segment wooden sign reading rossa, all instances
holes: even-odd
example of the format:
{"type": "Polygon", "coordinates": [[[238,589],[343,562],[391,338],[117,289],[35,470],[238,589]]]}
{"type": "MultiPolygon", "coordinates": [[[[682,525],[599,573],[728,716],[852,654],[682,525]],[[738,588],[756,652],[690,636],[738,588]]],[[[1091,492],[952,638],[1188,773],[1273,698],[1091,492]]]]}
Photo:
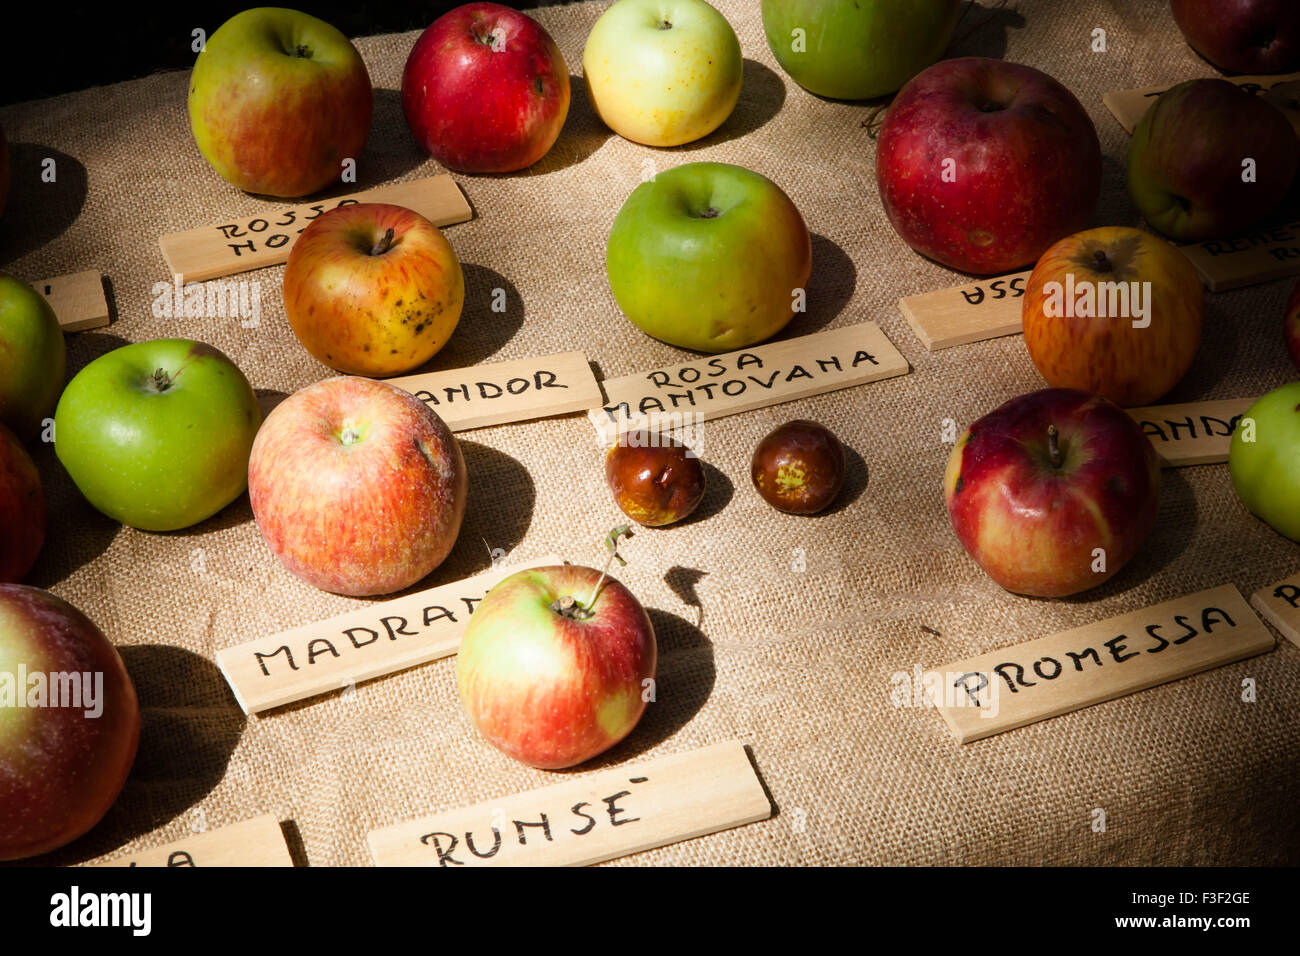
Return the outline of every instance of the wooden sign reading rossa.
{"type": "Polygon", "coordinates": [[[96,865],[102,867],[286,867],[294,866],[278,819],[272,815],[264,815],[222,828],[196,833],[178,841],[111,860],[96,865]]]}
{"type": "Polygon", "coordinates": [[[54,312],[61,328],[65,333],[99,328],[109,324],[110,318],[102,275],[98,270],[87,270],[32,283],[33,288],[45,298],[54,312]]]}
{"type": "Polygon", "coordinates": [[[612,443],[621,432],[641,428],[662,429],[684,417],[695,421],[716,418],[908,373],[908,362],[874,323],[867,322],[686,362],[670,367],[604,381],[605,405],[591,409],[588,415],[604,442],[612,443]]]}
{"type": "Polygon", "coordinates": [[[1163,464],[1171,467],[1226,462],[1232,436],[1242,416],[1253,403],[1254,399],[1227,399],[1191,403],[1128,409],[1128,414],[1136,420],[1161,456],[1163,464]]]}
{"type": "Polygon", "coordinates": [[[1022,332],[1022,309],[1026,283],[1031,273],[1024,271],[947,289],[905,297],[899,300],[900,310],[926,349],[932,351],[1022,332]]]}
{"type": "Polygon", "coordinates": [[[454,432],[587,410],[602,400],[602,393],[584,353],[576,351],[545,356],[388,379],[384,380],[413,394],[437,413],[454,432]]]}
{"type": "Polygon", "coordinates": [[[1254,593],[1251,599],[1252,604],[1268,622],[1294,644],[1300,647],[1300,574],[1296,574],[1254,593]]]}
{"type": "Polygon", "coordinates": [[[376,865],[454,867],[508,865],[576,866],[593,864],[769,818],[773,810],[742,743],[731,741],[634,765],[622,765],[586,777],[376,830],[368,838],[376,865]]]}
{"type": "MultiPolygon", "coordinates": [[[[1125,90],[1107,93],[1103,97],[1103,102],[1127,132],[1131,134],[1154,101],[1178,83],[1170,83],[1165,86],[1125,90]]],[[[1251,92],[1257,93],[1264,92],[1280,84],[1300,79],[1300,72],[1282,75],[1215,77],[1227,80],[1251,92]]]]}
{"type": "Polygon", "coordinates": [[[257,713],[298,700],[333,691],[456,653],[469,616],[491,587],[508,576],[524,568],[563,564],[559,557],[548,556],[533,562],[492,568],[464,580],[377,603],[322,621],[217,651],[216,660],[245,714],[257,713]]]}
{"type": "Polygon", "coordinates": [[[953,735],[964,744],[1269,651],[1275,640],[1232,583],[1161,604],[945,666],[942,674],[943,698],[936,692],[933,699],[953,735]]]}
{"type": "Polygon", "coordinates": [[[285,262],[295,239],[315,218],[339,206],[370,202],[399,205],[413,210],[440,227],[469,220],[473,211],[450,175],[443,174],[429,178],[381,186],[346,196],[293,206],[270,207],[266,212],[205,227],[166,235],[159,240],[163,254],[174,275],[180,275],[182,283],[206,280],[285,262]]]}

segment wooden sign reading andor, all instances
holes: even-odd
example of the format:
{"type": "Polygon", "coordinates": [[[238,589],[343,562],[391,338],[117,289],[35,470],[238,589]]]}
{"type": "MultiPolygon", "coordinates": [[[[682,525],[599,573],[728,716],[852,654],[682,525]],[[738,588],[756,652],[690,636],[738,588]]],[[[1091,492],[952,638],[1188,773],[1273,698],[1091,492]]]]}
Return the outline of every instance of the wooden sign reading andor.
{"type": "MultiPolygon", "coordinates": [[[[1161,95],[1177,84],[1171,83],[1161,87],[1154,87],[1117,91],[1103,94],[1103,102],[1127,132],[1131,134],[1154,101],[1161,95]]],[[[1300,72],[1281,75],[1221,77],[1253,93],[1264,92],[1280,84],[1300,79],[1300,72]]]]}
{"type": "Polygon", "coordinates": [[[1274,639],[1234,585],[1227,584],[1161,604],[945,666],[942,673],[944,692],[933,700],[954,736],[964,744],[1268,651],[1274,647],[1274,639]]]}
{"type": "Polygon", "coordinates": [[[372,831],[368,839],[376,865],[457,867],[507,865],[577,866],[593,864],[769,818],[773,810],[742,743],[733,741],[632,765],[623,765],[582,778],[372,831]]]}
{"type": "Polygon", "coordinates": [[[411,393],[435,411],[454,432],[587,410],[602,400],[602,393],[584,353],[576,351],[539,357],[387,379],[388,383],[411,393]]]}
{"type": "Polygon", "coordinates": [[[66,333],[99,328],[109,324],[110,318],[102,274],[97,270],[87,270],[32,283],[33,288],[44,297],[55,314],[61,329],[66,333]]]}
{"type": "Polygon", "coordinates": [[[193,834],[178,841],[111,860],[96,865],[102,867],[284,867],[294,866],[278,819],[272,815],[265,815],[225,827],[193,834]]]}
{"type": "Polygon", "coordinates": [[[1228,399],[1128,409],[1128,413],[1142,428],[1167,466],[1183,466],[1227,462],[1232,436],[1241,418],[1253,403],[1255,399],[1228,399]]]}
{"type": "Polygon", "coordinates": [[[908,373],[908,362],[874,323],[868,322],[695,360],[664,368],[604,381],[605,403],[587,413],[604,442],[612,443],[621,432],[644,428],[658,429],[686,415],[696,420],[717,418],[908,373]]]}
{"type": "Polygon", "coordinates": [[[1032,271],[1023,271],[947,289],[905,297],[899,300],[900,310],[924,346],[932,351],[1022,332],[1023,327],[1022,309],[1026,283],[1032,271]]]}
{"type": "Polygon", "coordinates": [[[366,606],[345,614],[217,651],[216,661],[246,715],[346,687],[456,653],[470,614],[492,586],[523,568],[562,564],[558,557],[548,556],[533,562],[492,568],[464,580],[366,606]]]}
{"type": "Polygon", "coordinates": [[[314,219],[339,206],[361,203],[388,203],[412,209],[439,227],[469,220],[472,216],[471,207],[450,175],[442,174],[429,178],[381,186],[346,196],[293,206],[270,207],[263,213],[191,230],[165,235],[158,242],[174,276],[180,274],[182,283],[206,280],[285,262],[296,238],[314,219]]]}
{"type": "Polygon", "coordinates": [[[1261,589],[1252,594],[1251,603],[1269,623],[1294,644],[1300,647],[1300,574],[1295,574],[1267,587],[1261,589]]]}

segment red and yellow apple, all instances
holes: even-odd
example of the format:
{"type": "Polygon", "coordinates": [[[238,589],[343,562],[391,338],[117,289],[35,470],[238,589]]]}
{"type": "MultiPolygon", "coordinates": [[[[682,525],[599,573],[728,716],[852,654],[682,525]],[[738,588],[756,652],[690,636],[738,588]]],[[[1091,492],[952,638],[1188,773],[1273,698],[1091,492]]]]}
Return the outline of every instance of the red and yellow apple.
{"type": "Polygon", "coordinates": [[[605,460],[606,481],[620,510],[642,526],[661,527],[683,520],[697,509],[706,492],[706,475],[698,455],[669,436],[645,431],[634,431],[620,435],[618,443],[607,450],[605,460]]]}
{"type": "Polygon", "coordinates": [[[0,583],[21,581],[32,567],[43,545],[46,531],[47,506],[39,474],[34,462],[12,431],[0,423],[0,583]]]}
{"type": "Polygon", "coordinates": [[[445,345],[460,319],[465,294],[462,270],[452,247],[437,227],[413,210],[391,204],[363,203],[337,207],[315,219],[304,231],[291,250],[284,274],[283,291],[286,314],[297,339],[318,361],[346,374],[382,377],[406,372],[426,362],[445,345]]]}
{"type": "Polygon", "coordinates": [[[1172,13],[1177,26],[1193,49],[1220,69],[1244,74],[1262,74],[1286,72],[1300,66],[1300,5],[1293,0],[1172,0],[1172,13]]]}
{"type": "Polygon", "coordinates": [[[440,565],[454,546],[464,514],[468,483],[464,459],[453,434],[438,416],[414,396],[382,381],[353,377],[335,377],[308,386],[283,401],[267,416],[254,442],[248,472],[249,495],[257,526],[270,550],[291,573],[320,589],[353,597],[397,592],[419,581],[440,565]]]}
{"type": "Polygon", "coordinates": [[[1180,251],[1158,236],[1128,227],[1101,227],[1073,235],[1054,244],[1039,260],[1026,283],[1022,309],[1025,344],[1036,367],[1050,386],[1078,389],[1104,397],[1124,407],[1148,405],[1171,390],[1192,365],[1200,343],[1205,297],[1199,275],[1180,251]]]}
{"type": "Polygon", "coordinates": [[[1111,578],[1133,557],[1154,527],[1158,509],[1160,466],[1155,450],[1135,420],[1110,401],[1075,390],[1047,389],[1016,397],[976,421],[959,439],[948,461],[944,482],[945,503],[956,535],[967,552],[994,581],[1009,591],[1030,596],[1063,597],[1092,588],[1111,578]]]}

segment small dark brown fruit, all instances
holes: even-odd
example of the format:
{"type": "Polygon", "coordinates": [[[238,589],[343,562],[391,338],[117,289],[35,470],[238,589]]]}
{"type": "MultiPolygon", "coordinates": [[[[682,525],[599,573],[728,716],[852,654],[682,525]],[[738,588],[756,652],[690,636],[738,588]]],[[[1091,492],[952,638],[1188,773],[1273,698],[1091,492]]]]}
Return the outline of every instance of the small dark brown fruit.
{"type": "Polygon", "coordinates": [[[609,449],[606,456],[606,478],[617,505],[629,518],[641,525],[652,527],[664,526],[684,519],[696,509],[705,494],[706,478],[700,459],[679,443],[666,436],[635,432],[623,436],[619,444],[609,449]]]}
{"type": "Polygon", "coordinates": [[[822,425],[808,420],[795,420],[778,427],[761,441],[753,456],[751,472],[754,486],[765,501],[781,511],[793,514],[814,514],[827,508],[835,499],[843,485],[846,467],[843,447],[835,435],[822,425]]]}

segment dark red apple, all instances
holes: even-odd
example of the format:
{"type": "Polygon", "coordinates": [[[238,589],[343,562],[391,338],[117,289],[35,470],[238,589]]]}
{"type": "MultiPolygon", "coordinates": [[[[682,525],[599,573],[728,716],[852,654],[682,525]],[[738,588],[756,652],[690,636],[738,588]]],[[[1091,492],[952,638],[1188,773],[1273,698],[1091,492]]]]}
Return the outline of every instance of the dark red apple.
{"type": "Polygon", "coordinates": [[[7,427],[0,423],[0,582],[18,582],[28,573],[39,554],[45,538],[47,513],[46,502],[37,468],[24,447],[7,427]]]}
{"type": "Polygon", "coordinates": [[[875,164],[883,208],[898,234],[917,252],[957,270],[980,275],[1006,272],[1031,264],[1055,241],[1083,229],[1090,222],[1100,190],[1101,152],[1097,133],[1087,113],[1070,91],[1048,75],[1030,67],[986,58],[970,57],[939,61],[909,81],[890,105],[880,133],[875,164]]]}
{"type": "Polygon", "coordinates": [[[808,515],[822,511],[832,503],[842,488],[846,469],[844,450],[838,438],[827,428],[816,422],[800,419],[783,424],[764,437],[754,452],[751,463],[751,479],[760,496],[777,510],[792,514],[808,515]]]}
{"type": "Polygon", "coordinates": [[[668,525],[684,519],[697,508],[706,491],[706,477],[699,456],[670,437],[642,432],[622,434],[619,442],[607,451],[605,464],[606,478],[617,505],[627,516],[642,525],[653,527],[668,525]]]}
{"type": "Polygon", "coordinates": [[[84,614],[52,593],[17,584],[0,584],[0,861],[27,858],[52,851],[83,835],[101,820],[119,794],[135,758],[140,732],[140,715],[133,683],[114,647],[84,614]]]}
{"type": "Polygon", "coordinates": [[[569,71],[561,52],[545,29],[529,16],[495,3],[471,3],[454,9],[438,18],[418,39],[407,60],[402,79],[402,101],[407,122],[417,141],[447,168],[472,173],[501,173],[522,169],[538,161],[555,143],[567,115],[570,97],[569,71]]]}
{"type": "Polygon", "coordinates": [[[1244,74],[1267,74],[1291,71],[1300,66],[1300,4],[1293,0],[1172,0],[1173,17],[1188,43],[1202,56],[1221,69],[1244,74]]]}
{"type": "Polygon", "coordinates": [[[948,461],[944,485],[948,513],[962,546],[999,585],[1017,594],[1058,598],[1094,587],[1111,578],[1132,558],[1155,526],[1161,469],[1153,446],[1132,417],[1108,400],[1071,389],[1047,389],[1016,397],[976,421],[959,439],[948,461]]]}

